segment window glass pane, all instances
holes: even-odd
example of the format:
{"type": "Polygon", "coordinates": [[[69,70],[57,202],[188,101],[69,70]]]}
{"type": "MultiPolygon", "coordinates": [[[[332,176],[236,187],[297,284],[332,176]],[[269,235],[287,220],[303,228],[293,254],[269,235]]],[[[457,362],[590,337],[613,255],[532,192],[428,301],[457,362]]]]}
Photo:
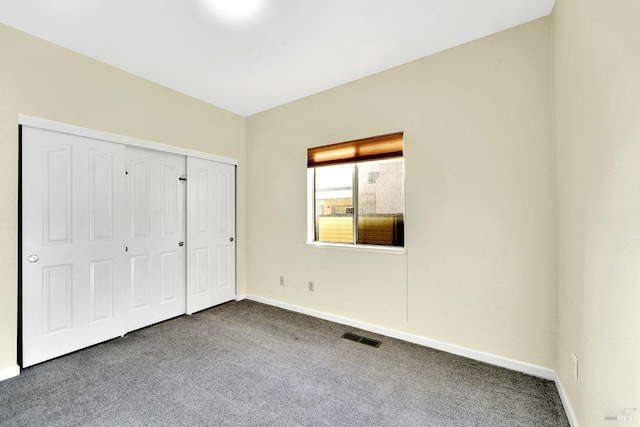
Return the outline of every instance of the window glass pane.
{"type": "Polygon", "coordinates": [[[316,226],[315,241],[330,242],[353,243],[353,176],[354,164],[345,164],[343,165],[328,166],[315,168],[315,216],[316,226]]]}
{"type": "Polygon", "coordinates": [[[358,188],[357,200],[358,200],[357,221],[358,227],[357,244],[365,244],[395,246],[404,246],[404,163],[404,159],[391,159],[391,160],[364,162],[357,164],[358,188]]]}

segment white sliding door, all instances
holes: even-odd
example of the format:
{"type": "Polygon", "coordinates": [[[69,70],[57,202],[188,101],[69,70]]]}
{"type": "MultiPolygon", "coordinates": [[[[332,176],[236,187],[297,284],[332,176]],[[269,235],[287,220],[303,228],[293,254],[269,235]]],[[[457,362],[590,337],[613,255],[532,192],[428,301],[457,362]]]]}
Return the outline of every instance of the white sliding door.
{"type": "Polygon", "coordinates": [[[187,313],[191,313],[235,299],[235,165],[207,159],[210,155],[175,148],[175,152],[159,151],[174,148],[139,140],[27,117],[26,124],[22,121],[21,206],[21,315],[22,367],[28,366],[123,335],[127,332],[187,313]]]}
{"type": "Polygon", "coordinates": [[[127,314],[127,330],[133,330],[177,316],[185,313],[185,258],[184,254],[185,226],[185,183],[182,179],[185,172],[185,156],[134,147],[127,147],[127,173],[129,200],[129,238],[127,243],[129,259],[129,286],[127,314]]]}
{"type": "Polygon", "coordinates": [[[187,314],[235,299],[235,169],[233,165],[196,158],[187,157],[188,190],[187,201],[189,208],[187,214],[187,314]]]}
{"type": "Polygon", "coordinates": [[[124,334],[127,259],[125,250],[126,234],[125,146],[72,135],[23,126],[22,131],[23,140],[22,161],[22,318],[23,368],[124,334]]]}

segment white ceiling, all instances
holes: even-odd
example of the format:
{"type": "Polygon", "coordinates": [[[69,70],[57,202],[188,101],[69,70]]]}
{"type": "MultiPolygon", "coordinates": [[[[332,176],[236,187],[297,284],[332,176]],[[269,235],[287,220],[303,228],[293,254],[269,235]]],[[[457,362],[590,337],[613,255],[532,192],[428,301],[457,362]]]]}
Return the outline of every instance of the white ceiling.
{"type": "Polygon", "coordinates": [[[547,15],[551,12],[555,0],[264,0],[261,9],[245,21],[233,20],[205,0],[0,0],[0,22],[16,28],[243,116],[247,116],[378,72],[547,15]]]}

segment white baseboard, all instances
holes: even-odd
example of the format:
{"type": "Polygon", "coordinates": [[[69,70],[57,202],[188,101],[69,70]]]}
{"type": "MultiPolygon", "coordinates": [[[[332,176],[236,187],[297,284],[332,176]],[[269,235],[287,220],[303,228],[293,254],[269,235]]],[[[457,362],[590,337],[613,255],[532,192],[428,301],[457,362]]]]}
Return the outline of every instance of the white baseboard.
{"type": "Polygon", "coordinates": [[[387,328],[324,312],[252,295],[245,295],[243,298],[293,311],[375,333],[458,355],[493,365],[498,366],[548,380],[555,381],[557,377],[556,372],[552,369],[488,353],[483,352],[452,344],[418,336],[387,328]]]}
{"type": "Polygon", "coordinates": [[[236,295],[235,300],[236,301],[241,301],[247,298],[247,295],[246,294],[242,294],[240,295],[236,295]]]}
{"type": "Polygon", "coordinates": [[[0,381],[2,381],[18,376],[20,373],[20,368],[17,364],[15,366],[1,370],[0,371],[0,381]]]}
{"type": "Polygon", "coordinates": [[[579,427],[577,419],[563,387],[559,377],[557,373],[555,373],[554,381],[563,405],[563,406],[571,427],[579,427]]]}

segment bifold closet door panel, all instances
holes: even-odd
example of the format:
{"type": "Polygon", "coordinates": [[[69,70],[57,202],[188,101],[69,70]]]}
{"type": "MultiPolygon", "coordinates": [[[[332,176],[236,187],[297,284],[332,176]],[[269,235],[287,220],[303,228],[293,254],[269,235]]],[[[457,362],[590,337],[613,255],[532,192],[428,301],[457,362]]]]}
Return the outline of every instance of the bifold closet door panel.
{"type": "Polygon", "coordinates": [[[22,126],[22,248],[21,255],[22,279],[21,283],[22,303],[22,366],[26,367],[124,334],[125,330],[127,266],[126,243],[127,233],[125,166],[126,150],[124,145],[46,130],[22,126]]]}
{"type": "Polygon", "coordinates": [[[235,280],[235,166],[203,159],[187,157],[187,313],[190,314],[234,299],[236,295],[235,280]]]}
{"type": "Polygon", "coordinates": [[[127,147],[127,180],[129,199],[128,243],[129,269],[129,294],[127,310],[127,330],[130,331],[162,321],[185,313],[185,247],[185,156],[134,147],[127,147]]]}

